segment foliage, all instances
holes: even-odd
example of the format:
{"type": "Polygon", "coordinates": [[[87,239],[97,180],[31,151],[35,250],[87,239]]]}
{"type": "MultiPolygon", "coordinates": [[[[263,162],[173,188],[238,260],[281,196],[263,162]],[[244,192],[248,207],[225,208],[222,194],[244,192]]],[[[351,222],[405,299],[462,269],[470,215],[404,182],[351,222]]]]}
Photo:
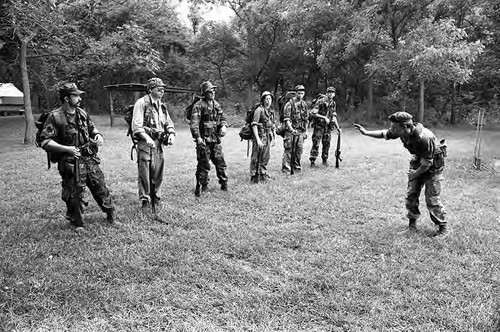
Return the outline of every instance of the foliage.
{"type": "MultiPolygon", "coordinates": [[[[79,235],[72,231],[64,218],[65,206],[60,199],[60,178],[56,169],[47,172],[43,150],[27,147],[12,150],[23,124],[17,119],[0,119],[0,154],[10,156],[0,161],[4,176],[0,186],[0,240],[3,249],[0,253],[0,330],[13,331],[309,331],[498,331],[500,236],[498,189],[500,179],[489,171],[476,171],[470,166],[475,130],[432,130],[440,137],[446,137],[449,145],[443,199],[451,226],[451,235],[441,240],[429,237],[436,230],[422,205],[423,216],[415,233],[406,232],[404,197],[409,156],[399,142],[387,142],[363,137],[347,128],[342,131],[346,145],[342,169],[305,167],[301,174],[291,177],[280,172],[282,145],[281,138],[272,149],[268,171],[275,181],[256,185],[249,184],[248,161],[236,129],[230,129],[223,143],[228,162],[230,192],[219,191],[217,181],[211,181],[207,192],[199,200],[193,195],[196,158],[188,128],[177,128],[177,143],[165,151],[167,164],[163,191],[164,205],[160,214],[169,224],[156,223],[147,213],[142,213],[137,195],[137,164],[129,156],[130,142],[124,138],[125,122],[110,129],[107,117],[93,117],[106,139],[100,154],[106,179],[116,203],[118,226],[106,225],[104,215],[88,193],[89,205],[85,210],[86,232],[79,235]]],[[[492,156],[499,156],[499,131],[484,131],[483,162],[491,166],[492,156]]],[[[306,140],[305,151],[310,147],[310,140],[306,140]]]]}

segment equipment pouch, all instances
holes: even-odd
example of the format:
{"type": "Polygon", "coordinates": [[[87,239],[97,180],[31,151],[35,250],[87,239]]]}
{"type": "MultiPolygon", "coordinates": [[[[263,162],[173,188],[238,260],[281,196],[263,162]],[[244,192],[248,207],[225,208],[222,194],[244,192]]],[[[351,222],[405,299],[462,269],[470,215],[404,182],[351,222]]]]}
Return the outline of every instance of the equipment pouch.
{"type": "Polygon", "coordinates": [[[207,137],[212,136],[212,132],[213,134],[216,130],[216,123],[213,121],[208,121],[203,123],[204,135],[205,136],[207,137]]]}

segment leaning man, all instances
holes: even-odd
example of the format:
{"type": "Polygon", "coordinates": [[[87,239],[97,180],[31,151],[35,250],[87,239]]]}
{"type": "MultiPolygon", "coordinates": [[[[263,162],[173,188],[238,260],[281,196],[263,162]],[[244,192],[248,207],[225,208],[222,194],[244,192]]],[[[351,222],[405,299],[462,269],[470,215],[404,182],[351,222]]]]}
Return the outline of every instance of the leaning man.
{"type": "Polygon", "coordinates": [[[425,201],[430,214],[430,218],[439,228],[434,236],[441,236],[447,233],[447,223],[445,220],[445,212],[440,199],[442,175],[444,167],[445,146],[438,143],[436,138],[432,132],[419,123],[413,122],[411,114],[404,112],[396,112],[390,116],[391,126],[389,130],[379,130],[369,131],[358,124],[354,124],[355,128],[362,134],[370,137],[389,140],[399,138],[407,150],[412,154],[408,174],[408,183],[406,199],[406,207],[410,230],[416,230],[416,223],[421,215],[419,208],[419,197],[422,189],[425,185],[425,201]]]}
{"type": "Polygon", "coordinates": [[[114,223],[114,209],[110,193],[105,183],[104,175],[99,166],[100,160],[97,154],[97,147],[103,144],[103,135],[98,131],[90,117],[80,106],[81,96],[84,92],[78,89],[75,83],[64,83],[58,91],[62,106],[52,111],[45,122],[41,134],[42,148],[56,156],[58,161],[58,170],[62,179],[62,199],[66,204],[66,217],[77,232],[84,229],[83,219],[84,193],[87,186],[103,212],[107,215],[106,220],[110,223],[114,223]]]}

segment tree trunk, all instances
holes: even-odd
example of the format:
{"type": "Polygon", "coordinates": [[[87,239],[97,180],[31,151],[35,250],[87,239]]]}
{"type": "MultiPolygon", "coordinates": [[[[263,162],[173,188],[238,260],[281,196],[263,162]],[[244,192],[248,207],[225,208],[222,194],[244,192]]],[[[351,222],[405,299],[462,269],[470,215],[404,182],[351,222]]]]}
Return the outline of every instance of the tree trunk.
{"type": "Polygon", "coordinates": [[[31,102],[30,87],[27,66],[27,45],[31,38],[21,37],[23,36],[18,36],[21,44],[20,53],[20,68],[22,80],[22,85],[24,96],[25,124],[26,122],[24,140],[24,144],[34,144],[36,135],[35,134],[35,123],[32,111],[31,102]]]}
{"type": "Polygon", "coordinates": [[[421,81],[420,82],[419,99],[417,122],[423,123],[424,119],[424,80],[423,78],[419,80],[421,81]]]}
{"type": "Polygon", "coordinates": [[[451,106],[450,123],[452,124],[456,124],[458,119],[459,114],[458,113],[458,109],[456,103],[456,95],[458,86],[455,82],[452,87],[452,97],[451,106]]]}
{"type": "Polygon", "coordinates": [[[368,118],[369,120],[373,120],[374,118],[373,99],[373,78],[370,76],[368,79],[368,118]]]}

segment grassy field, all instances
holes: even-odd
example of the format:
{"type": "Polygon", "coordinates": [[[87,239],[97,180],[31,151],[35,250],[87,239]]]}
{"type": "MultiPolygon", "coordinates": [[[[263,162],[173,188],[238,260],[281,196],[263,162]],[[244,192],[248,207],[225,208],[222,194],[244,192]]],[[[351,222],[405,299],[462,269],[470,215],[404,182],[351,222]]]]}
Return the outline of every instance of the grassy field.
{"type": "Polygon", "coordinates": [[[197,200],[194,195],[195,149],[186,126],[179,126],[176,146],[167,149],[164,193],[165,203],[161,215],[169,224],[159,224],[140,212],[137,194],[136,165],[129,157],[130,144],[122,121],[110,129],[106,116],[94,119],[107,139],[101,153],[103,170],[115,201],[121,225],[109,226],[93,199],[85,213],[87,230],[79,235],[69,228],[64,218],[64,205],[60,198],[60,180],[55,167],[47,171],[45,154],[41,149],[21,144],[24,126],[22,117],[0,118],[1,159],[0,206],[0,331],[399,331],[500,331],[500,175],[491,169],[494,158],[500,159],[500,131],[485,131],[483,150],[485,169],[478,171],[471,167],[475,133],[473,129],[435,129],[438,138],[446,137],[449,143],[443,198],[451,228],[451,235],[440,240],[430,237],[435,230],[423,205],[417,233],[407,233],[404,202],[408,153],[397,140],[388,142],[363,137],[349,127],[344,130],[341,168],[308,168],[308,157],[312,141],[306,140],[302,174],[291,176],[279,173],[283,148],[281,140],[271,149],[270,175],[277,180],[267,184],[249,185],[249,160],[246,156],[246,143],[239,141],[236,128],[231,129],[223,143],[229,168],[229,193],[220,192],[213,169],[209,192],[197,200]]]}

